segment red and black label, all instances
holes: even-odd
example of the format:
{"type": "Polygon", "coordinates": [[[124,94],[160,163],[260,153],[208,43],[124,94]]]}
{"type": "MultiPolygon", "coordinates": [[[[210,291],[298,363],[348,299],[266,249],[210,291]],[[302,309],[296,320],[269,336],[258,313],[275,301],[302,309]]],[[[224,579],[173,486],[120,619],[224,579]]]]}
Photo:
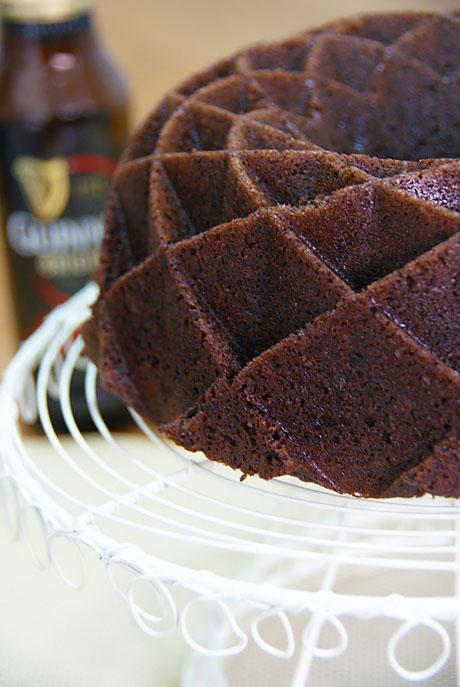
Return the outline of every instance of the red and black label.
{"type": "Polygon", "coordinates": [[[26,337],[37,327],[48,312],[85,285],[96,268],[103,229],[102,218],[110,182],[119,151],[112,151],[104,121],[86,121],[60,124],[55,131],[37,133],[17,126],[7,127],[2,138],[2,160],[5,195],[4,221],[9,252],[15,304],[21,338],[26,337]]]}

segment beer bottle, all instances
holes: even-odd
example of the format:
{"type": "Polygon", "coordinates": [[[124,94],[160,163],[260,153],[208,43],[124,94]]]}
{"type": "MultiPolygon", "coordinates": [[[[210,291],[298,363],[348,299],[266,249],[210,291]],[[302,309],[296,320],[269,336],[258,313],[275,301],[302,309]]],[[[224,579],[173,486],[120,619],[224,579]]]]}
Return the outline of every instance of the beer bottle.
{"type": "MultiPolygon", "coordinates": [[[[29,336],[52,308],[61,303],[87,283],[97,263],[102,231],[102,217],[111,175],[128,135],[128,97],[122,80],[100,43],[93,25],[90,0],[0,0],[2,15],[2,41],[0,59],[0,164],[3,190],[2,204],[13,297],[20,338],[29,336]]],[[[82,374],[76,373],[72,387],[72,401],[76,415],[83,425],[87,425],[82,374]]],[[[115,399],[99,392],[101,405],[112,411],[116,406],[115,399]]],[[[54,420],[59,424],[59,404],[51,403],[54,420]]]]}

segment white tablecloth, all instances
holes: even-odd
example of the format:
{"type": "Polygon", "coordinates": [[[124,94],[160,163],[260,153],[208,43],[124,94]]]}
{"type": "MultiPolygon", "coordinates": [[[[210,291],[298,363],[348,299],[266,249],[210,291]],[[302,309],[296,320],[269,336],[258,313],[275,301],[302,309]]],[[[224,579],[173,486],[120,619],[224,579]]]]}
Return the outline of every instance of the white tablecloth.
{"type": "Polygon", "coordinates": [[[178,687],[184,647],[178,637],[160,641],[145,636],[137,627],[131,618],[123,601],[116,596],[108,584],[98,560],[90,563],[88,584],[84,590],[77,592],[70,590],[53,571],[40,572],[32,566],[28,553],[22,544],[12,545],[5,542],[4,532],[0,526],[0,687],[178,687]]]}

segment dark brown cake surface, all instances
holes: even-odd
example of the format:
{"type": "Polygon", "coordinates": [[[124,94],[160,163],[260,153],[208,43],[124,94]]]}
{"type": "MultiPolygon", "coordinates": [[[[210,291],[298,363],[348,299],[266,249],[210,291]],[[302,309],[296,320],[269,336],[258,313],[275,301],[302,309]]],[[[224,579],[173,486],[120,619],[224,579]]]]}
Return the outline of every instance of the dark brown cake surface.
{"type": "Polygon", "coordinates": [[[341,492],[376,497],[430,494],[460,497],[460,34],[460,17],[407,14],[366,16],[340,22],[277,43],[251,47],[195,76],[167,95],[131,141],[115,176],[107,212],[98,280],[101,294],[85,333],[88,354],[98,364],[105,386],[119,395],[154,426],[185,447],[264,479],[287,474],[341,492]]]}

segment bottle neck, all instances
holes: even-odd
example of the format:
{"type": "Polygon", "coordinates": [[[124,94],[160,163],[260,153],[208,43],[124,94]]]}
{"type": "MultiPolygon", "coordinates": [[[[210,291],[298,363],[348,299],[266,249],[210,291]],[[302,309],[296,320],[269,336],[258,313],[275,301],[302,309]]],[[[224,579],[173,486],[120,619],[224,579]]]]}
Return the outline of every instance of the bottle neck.
{"type": "Polygon", "coordinates": [[[76,16],[59,21],[45,22],[35,22],[19,21],[8,18],[2,18],[2,46],[4,55],[15,53],[19,50],[23,51],[40,47],[47,51],[59,50],[61,46],[66,45],[66,50],[77,51],[86,49],[94,43],[94,31],[90,12],[86,11],[76,16]]]}

